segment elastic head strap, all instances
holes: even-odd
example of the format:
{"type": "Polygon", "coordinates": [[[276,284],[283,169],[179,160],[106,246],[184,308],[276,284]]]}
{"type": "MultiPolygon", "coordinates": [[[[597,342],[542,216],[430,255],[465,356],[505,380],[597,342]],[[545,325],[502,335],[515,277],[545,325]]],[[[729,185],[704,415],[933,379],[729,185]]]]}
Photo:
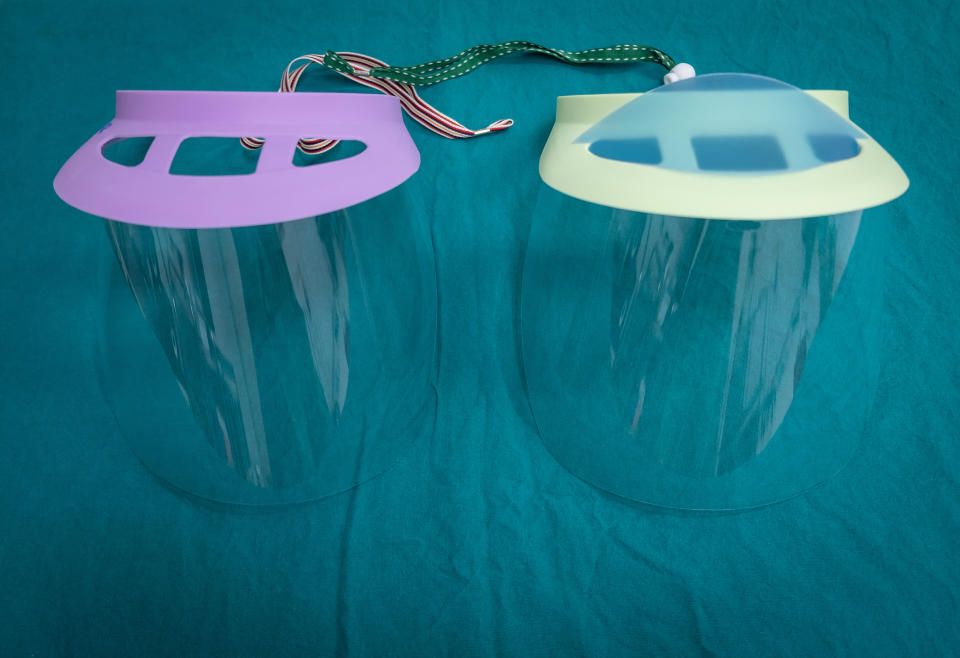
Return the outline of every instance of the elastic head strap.
{"type": "MultiPolygon", "coordinates": [[[[496,45],[482,44],[465,50],[451,57],[409,67],[393,67],[370,56],[346,51],[304,55],[291,61],[283,72],[279,92],[294,92],[304,72],[312,64],[323,66],[357,83],[399,98],[405,113],[432,132],[450,139],[464,139],[501,131],[513,125],[513,119],[500,119],[481,129],[470,129],[423,100],[417,92],[415,86],[428,86],[467,74],[491,60],[516,52],[527,52],[549,56],[569,64],[592,64],[646,62],[657,63],[669,70],[676,65],[670,56],[656,48],[635,44],[618,45],[572,52],[549,48],[525,41],[511,41],[496,45]]],[[[339,140],[319,138],[305,138],[298,141],[298,149],[309,154],[322,153],[335,147],[339,140]]],[[[253,150],[261,148],[265,140],[255,137],[245,137],[240,140],[245,148],[253,150]]]]}
{"type": "MultiPolygon", "coordinates": [[[[570,51],[550,48],[526,41],[511,41],[498,44],[481,44],[467,49],[453,56],[413,66],[397,67],[384,65],[373,68],[365,74],[371,77],[414,85],[426,86],[449,80],[467,74],[485,63],[512,53],[522,52],[545,55],[566,63],[576,65],[587,64],[651,62],[659,64],[670,70],[675,64],[671,57],[659,49],[639,44],[624,44],[578,51],[570,51]]],[[[337,53],[327,51],[326,67],[341,73],[349,73],[348,64],[337,57],[337,53]]]]}

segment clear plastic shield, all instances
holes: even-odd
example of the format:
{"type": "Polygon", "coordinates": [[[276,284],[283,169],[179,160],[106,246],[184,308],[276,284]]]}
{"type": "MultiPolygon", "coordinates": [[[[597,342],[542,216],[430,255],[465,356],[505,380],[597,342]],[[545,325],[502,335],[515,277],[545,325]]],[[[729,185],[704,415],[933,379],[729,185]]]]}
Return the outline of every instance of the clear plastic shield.
{"type": "Polygon", "coordinates": [[[881,295],[880,279],[884,221],[878,210],[806,219],[755,222],[680,218],[619,210],[574,199],[544,186],[530,235],[523,276],[521,308],[523,359],[530,403],[544,443],[565,467],[596,486],[641,502],[674,508],[716,510],[754,507],[785,499],[829,478],[840,469],[859,442],[876,385],[881,295]]]}
{"type": "Polygon", "coordinates": [[[230,229],[167,229],[105,221],[119,263],[111,272],[102,358],[102,384],[123,431],[138,456],[155,473],[177,488],[211,500],[256,505],[304,501],[343,491],[379,473],[395,462],[416,438],[432,428],[435,408],[436,292],[432,252],[425,228],[403,206],[397,190],[365,203],[327,215],[280,224],[230,229]]]}

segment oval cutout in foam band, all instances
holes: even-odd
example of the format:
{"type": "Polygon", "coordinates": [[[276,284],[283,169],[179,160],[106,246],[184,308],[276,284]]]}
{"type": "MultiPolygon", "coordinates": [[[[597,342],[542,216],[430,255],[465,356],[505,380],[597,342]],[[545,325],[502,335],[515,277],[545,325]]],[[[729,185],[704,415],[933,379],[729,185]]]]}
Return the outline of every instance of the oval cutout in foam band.
{"type": "Polygon", "coordinates": [[[526,253],[521,296],[522,354],[529,398],[541,439],[562,465],[591,484],[631,500],[677,509],[730,510],[757,507],[791,497],[835,475],[859,444],[878,376],[886,218],[882,209],[864,210],[895,198],[907,188],[907,177],[884,150],[847,119],[845,92],[804,92],[762,77],[724,74],[678,82],[646,94],[559,98],[557,120],[539,164],[543,180],[526,253]]]}
{"type": "Polygon", "coordinates": [[[424,433],[432,430],[435,407],[436,297],[434,260],[422,214],[413,211],[401,183],[417,170],[420,157],[404,125],[397,99],[363,94],[152,92],[118,92],[117,118],[79,150],[62,169],[55,182],[56,191],[71,205],[104,218],[118,265],[104,268],[106,323],[100,359],[102,386],[126,439],[148,468],[174,487],[213,501],[252,505],[270,505],[310,500],[346,490],[386,470],[424,433]],[[362,143],[362,151],[337,159],[336,149],[308,167],[293,162],[298,138],[335,137],[362,143]],[[120,165],[101,155],[118,138],[148,136],[146,151],[120,165]],[[204,149],[177,151],[183,141],[198,137],[232,138],[219,151],[215,140],[198,141],[204,149]],[[245,151],[236,138],[249,134],[266,139],[262,152],[245,151]],[[173,171],[210,172],[208,176],[169,173],[175,157],[190,160],[173,171]]]}

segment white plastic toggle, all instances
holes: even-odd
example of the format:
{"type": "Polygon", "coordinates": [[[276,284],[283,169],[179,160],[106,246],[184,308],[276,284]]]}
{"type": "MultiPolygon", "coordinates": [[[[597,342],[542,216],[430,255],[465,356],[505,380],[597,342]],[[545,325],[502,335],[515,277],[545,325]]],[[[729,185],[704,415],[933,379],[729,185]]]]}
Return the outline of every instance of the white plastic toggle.
{"type": "Polygon", "coordinates": [[[679,81],[695,77],[696,74],[694,69],[690,64],[684,63],[678,63],[664,76],[663,80],[664,84],[670,84],[679,81]]]}

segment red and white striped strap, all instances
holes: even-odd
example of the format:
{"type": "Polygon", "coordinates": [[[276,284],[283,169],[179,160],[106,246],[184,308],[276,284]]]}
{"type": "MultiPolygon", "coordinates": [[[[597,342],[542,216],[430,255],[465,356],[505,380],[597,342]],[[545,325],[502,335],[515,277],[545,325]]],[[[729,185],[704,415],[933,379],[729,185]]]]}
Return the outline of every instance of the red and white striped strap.
{"type": "MultiPolygon", "coordinates": [[[[373,68],[387,67],[386,63],[366,55],[349,52],[336,52],[338,56],[348,63],[353,70],[352,74],[337,71],[343,76],[360,84],[398,98],[404,110],[412,118],[432,132],[450,139],[465,139],[504,130],[514,124],[512,119],[501,119],[482,129],[474,130],[467,127],[436,109],[421,98],[413,85],[369,76],[369,71],[373,68]]],[[[310,54],[293,59],[284,71],[279,92],[294,92],[304,72],[312,63],[324,65],[324,55],[310,54]],[[294,69],[294,64],[305,61],[294,69]]],[[[319,138],[306,138],[298,140],[298,148],[305,153],[312,154],[323,153],[335,147],[340,140],[319,138]]],[[[263,146],[265,140],[255,137],[242,137],[241,143],[246,149],[255,150],[263,146]]]]}

